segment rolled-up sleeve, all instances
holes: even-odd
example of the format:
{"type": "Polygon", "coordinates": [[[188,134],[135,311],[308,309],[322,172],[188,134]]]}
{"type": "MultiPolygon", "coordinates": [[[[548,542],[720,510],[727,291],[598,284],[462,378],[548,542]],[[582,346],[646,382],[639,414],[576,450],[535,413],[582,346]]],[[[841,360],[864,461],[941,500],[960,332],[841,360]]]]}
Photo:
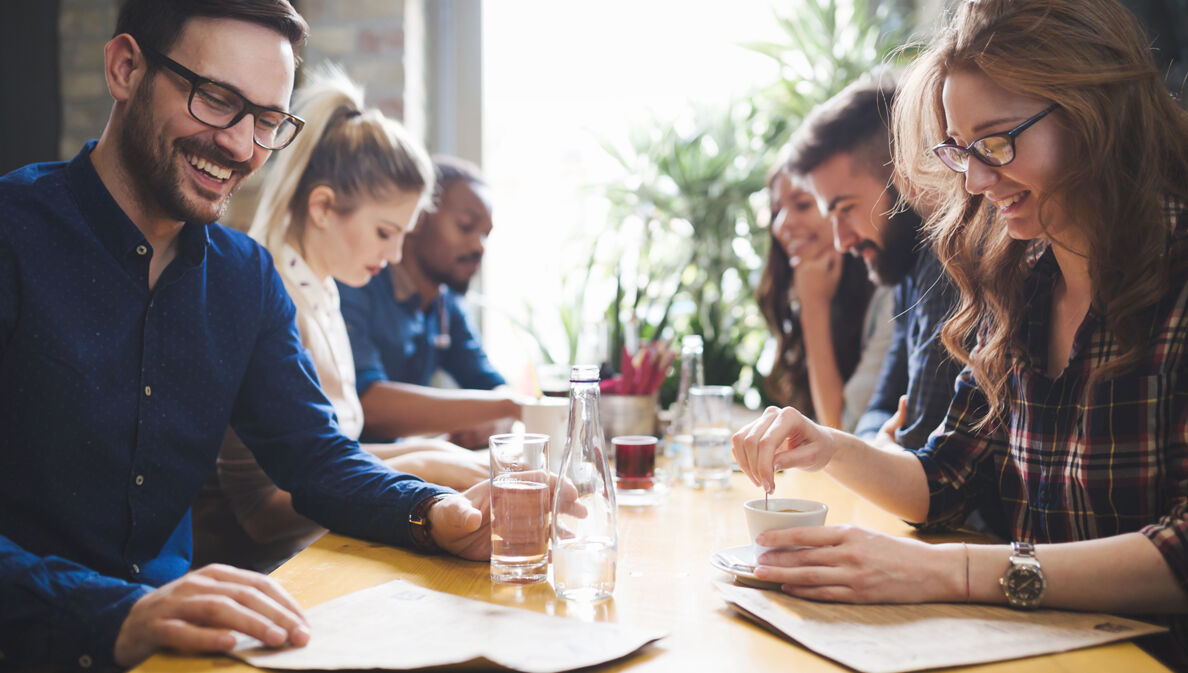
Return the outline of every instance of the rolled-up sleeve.
{"type": "Polygon", "coordinates": [[[924,468],[929,490],[930,505],[927,520],[922,523],[932,526],[958,526],[978,504],[986,488],[994,488],[993,459],[995,451],[1007,452],[1006,439],[992,431],[977,430],[973,427],[984,415],[987,408],[987,401],[973,379],[972,372],[967,368],[957,377],[956,390],[943,424],[932,433],[924,447],[914,452],[924,468]]]}
{"type": "Polygon", "coordinates": [[[1161,485],[1165,492],[1159,497],[1167,503],[1165,513],[1155,522],[1142,528],[1140,532],[1145,535],[1155,544],[1181,585],[1188,588],[1188,372],[1186,367],[1179,367],[1172,402],[1172,412],[1174,421],[1163,456],[1167,475],[1161,485]]]}

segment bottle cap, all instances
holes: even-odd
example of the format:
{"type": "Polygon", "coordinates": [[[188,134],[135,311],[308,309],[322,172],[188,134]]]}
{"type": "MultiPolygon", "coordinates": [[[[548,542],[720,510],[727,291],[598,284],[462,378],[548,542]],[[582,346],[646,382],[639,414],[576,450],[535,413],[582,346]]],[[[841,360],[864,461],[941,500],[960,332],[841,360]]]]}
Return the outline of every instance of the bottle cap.
{"type": "Polygon", "coordinates": [[[594,365],[575,365],[571,368],[570,383],[579,383],[597,382],[600,380],[599,375],[599,367],[594,365]]]}

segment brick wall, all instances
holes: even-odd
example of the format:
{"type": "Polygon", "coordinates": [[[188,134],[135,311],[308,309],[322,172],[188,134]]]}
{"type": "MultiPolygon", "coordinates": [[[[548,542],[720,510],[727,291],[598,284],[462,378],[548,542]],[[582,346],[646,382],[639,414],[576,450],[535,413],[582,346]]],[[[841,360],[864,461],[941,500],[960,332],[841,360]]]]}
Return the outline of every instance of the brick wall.
{"type": "Polygon", "coordinates": [[[113,31],[118,10],[118,0],[61,0],[59,22],[61,94],[62,100],[62,132],[59,144],[59,159],[68,159],[74,156],[85,141],[99,136],[110,113],[111,99],[107,92],[103,72],[104,60],[103,49],[113,31]]]}
{"type": "MultiPolygon", "coordinates": [[[[310,37],[302,54],[304,64],[311,65],[330,60],[342,65],[351,77],[365,86],[368,103],[395,118],[402,119],[404,108],[404,0],[298,0],[295,4],[310,24],[310,37]]],[[[61,13],[59,18],[63,119],[59,158],[70,159],[87,139],[98,137],[107,121],[111,106],[103,75],[103,47],[113,32],[120,0],[61,0],[61,13]]],[[[258,176],[244,185],[236,195],[224,223],[241,228],[248,226],[255,207],[258,176]]]]}

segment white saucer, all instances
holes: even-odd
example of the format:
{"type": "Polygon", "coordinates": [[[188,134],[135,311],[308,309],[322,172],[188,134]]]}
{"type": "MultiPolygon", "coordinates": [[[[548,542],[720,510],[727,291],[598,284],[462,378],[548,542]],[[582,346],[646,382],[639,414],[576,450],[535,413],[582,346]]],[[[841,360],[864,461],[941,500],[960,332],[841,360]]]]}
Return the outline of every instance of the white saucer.
{"type": "Polygon", "coordinates": [[[747,544],[723,549],[710,554],[710,564],[717,569],[732,575],[739,583],[749,586],[766,589],[774,589],[780,586],[778,582],[772,582],[761,580],[755,576],[754,571],[756,565],[754,552],[751,545],[747,544]]]}

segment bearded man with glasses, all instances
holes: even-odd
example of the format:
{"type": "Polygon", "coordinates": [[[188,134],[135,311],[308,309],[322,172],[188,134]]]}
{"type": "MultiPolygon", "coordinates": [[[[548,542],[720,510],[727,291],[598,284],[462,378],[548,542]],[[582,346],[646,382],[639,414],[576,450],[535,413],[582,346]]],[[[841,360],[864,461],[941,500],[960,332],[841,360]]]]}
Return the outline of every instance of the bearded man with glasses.
{"type": "Polygon", "coordinates": [[[300,512],[331,529],[377,541],[487,560],[490,531],[479,506],[489,499],[486,482],[462,494],[391,470],[341,434],[294,325],[295,310],[267,253],[248,237],[216,224],[237,186],[300,132],[303,122],[287,111],[296,66],[295,49],[306,36],[306,24],[286,0],[126,0],[105,53],[106,82],[114,103],[106,129],[71,161],[29,165],[0,178],[0,480],[0,669],[133,666],[157,650],[228,651],[238,630],[273,646],[307,643],[310,629],[294,600],[266,576],[220,565],[189,572],[192,545],[189,508],[214,463],[226,426],[231,426],[300,512]]]}

